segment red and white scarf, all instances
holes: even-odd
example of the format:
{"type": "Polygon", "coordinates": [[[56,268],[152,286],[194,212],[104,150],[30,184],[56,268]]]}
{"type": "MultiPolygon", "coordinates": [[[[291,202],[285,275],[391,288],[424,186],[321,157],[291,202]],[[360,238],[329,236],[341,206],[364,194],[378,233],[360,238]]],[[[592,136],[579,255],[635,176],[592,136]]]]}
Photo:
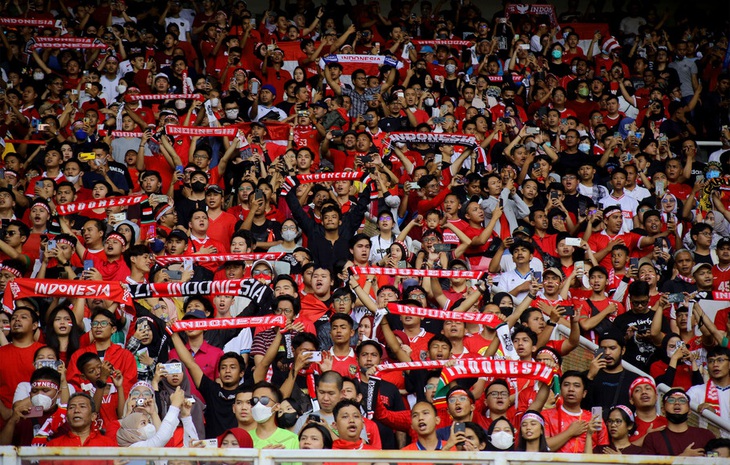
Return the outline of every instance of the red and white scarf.
{"type": "Polygon", "coordinates": [[[62,216],[85,211],[102,208],[107,208],[115,206],[126,206],[138,204],[147,199],[147,195],[135,195],[133,196],[113,197],[95,200],[77,202],[56,206],[57,213],[62,216]]]}

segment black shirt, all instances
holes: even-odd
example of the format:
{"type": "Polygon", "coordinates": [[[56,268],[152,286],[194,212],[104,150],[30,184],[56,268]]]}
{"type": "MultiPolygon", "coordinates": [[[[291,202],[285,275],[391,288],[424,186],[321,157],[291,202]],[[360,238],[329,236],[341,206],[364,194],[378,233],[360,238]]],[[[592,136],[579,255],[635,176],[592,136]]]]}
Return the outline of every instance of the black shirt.
{"type": "Polygon", "coordinates": [[[214,438],[220,435],[226,430],[237,426],[237,421],[232,409],[238,389],[232,390],[223,389],[220,385],[206,376],[202,376],[198,389],[206,403],[205,415],[206,425],[206,434],[207,438],[214,438]]]}
{"type": "Polygon", "coordinates": [[[635,379],[640,376],[623,368],[622,372],[616,373],[608,373],[602,370],[599,372],[593,380],[588,382],[588,392],[582,403],[584,409],[589,410],[593,407],[601,406],[603,409],[603,416],[604,420],[608,418],[611,407],[617,405],[630,405],[630,395],[629,390],[630,386],[635,379]]]}
{"type": "MultiPolygon", "coordinates": [[[[402,411],[406,409],[399,391],[397,387],[391,383],[381,380],[379,384],[379,395],[387,397],[388,401],[387,409],[393,411],[402,411]]],[[[383,449],[397,449],[398,447],[393,430],[376,421],[379,430],[383,449]]],[[[367,383],[359,382],[359,389],[364,399],[367,398],[367,383]]]]}
{"type": "MultiPolygon", "coordinates": [[[[650,330],[654,314],[654,312],[650,310],[645,313],[641,314],[630,311],[618,316],[613,323],[615,327],[619,330],[621,334],[626,334],[629,326],[634,326],[636,329],[634,336],[626,340],[626,349],[623,359],[645,372],[649,372],[649,366],[648,361],[657,349],[648,335],[650,330]]],[[[669,332],[669,324],[667,319],[662,319],[662,331],[666,333],[669,332]]]]}

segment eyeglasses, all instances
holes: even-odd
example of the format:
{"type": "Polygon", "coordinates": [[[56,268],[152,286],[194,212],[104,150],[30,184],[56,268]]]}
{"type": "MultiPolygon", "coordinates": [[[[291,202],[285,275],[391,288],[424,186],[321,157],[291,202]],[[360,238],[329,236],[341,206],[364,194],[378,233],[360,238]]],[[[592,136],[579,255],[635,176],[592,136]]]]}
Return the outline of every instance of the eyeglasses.
{"type": "Polygon", "coordinates": [[[712,232],[708,231],[704,231],[699,233],[699,235],[701,235],[710,237],[714,234],[712,232]]]}
{"type": "Polygon", "coordinates": [[[297,231],[297,228],[294,226],[290,226],[292,227],[282,227],[281,230],[284,231],[297,231]]]}
{"type": "Polygon", "coordinates": [[[729,359],[725,357],[718,357],[714,358],[708,358],[707,360],[707,364],[710,365],[717,364],[721,364],[728,361],[729,359]]]}
{"type": "Polygon", "coordinates": [[[272,399],[267,396],[262,396],[260,397],[254,397],[249,401],[251,406],[253,406],[259,403],[259,401],[262,405],[267,406],[267,405],[275,403],[272,399]]]}
{"type": "Polygon", "coordinates": [[[576,176],[572,175],[565,175],[564,177],[563,175],[563,180],[576,180],[577,178],[576,176]]]}
{"type": "Polygon", "coordinates": [[[507,391],[497,391],[488,393],[487,394],[488,397],[497,398],[505,398],[509,397],[509,392],[507,391]]]}
{"type": "Polygon", "coordinates": [[[92,328],[100,327],[104,328],[111,325],[111,322],[109,321],[94,321],[90,323],[92,328]]]}
{"type": "Polygon", "coordinates": [[[684,405],[688,403],[688,399],[687,398],[683,396],[684,397],[669,397],[665,402],[671,405],[676,404],[680,405],[684,405]]]}
{"type": "Polygon", "coordinates": [[[414,294],[410,294],[410,298],[415,300],[424,299],[426,298],[426,295],[422,293],[415,294],[414,292],[414,294]]]}
{"type": "Polygon", "coordinates": [[[622,419],[609,419],[605,422],[609,425],[615,424],[618,425],[624,422],[624,420],[622,419]]]}
{"type": "Polygon", "coordinates": [[[193,157],[195,159],[206,159],[208,158],[207,155],[201,154],[194,154],[193,157]]]}
{"type": "Polygon", "coordinates": [[[145,390],[141,391],[135,390],[130,392],[130,397],[135,397],[139,398],[140,397],[149,398],[153,398],[153,394],[151,391],[145,390]]]}
{"type": "Polygon", "coordinates": [[[427,391],[431,390],[435,390],[437,387],[437,385],[433,384],[426,384],[425,386],[425,390],[427,391]]]}
{"type": "Polygon", "coordinates": [[[631,300],[631,304],[637,306],[644,306],[648,305],[649,301],[650,300],[647,299],[643,300],[631,300]]]}
{"type": "Polygon", "coordinates": [[[453,396],[448,399],[448,403],[450,404],[454,404],[457,402],[465,402],[469,399],[467,398],[469,397],[461,395],[463,396],[453,396]]]}
{"type": "Polygon", "coordinates": [[[340,303],[351,302],[351,297],[347,296],[341,296],[343,297],[338,297],[334,299],[334,303],[340,303]]]}

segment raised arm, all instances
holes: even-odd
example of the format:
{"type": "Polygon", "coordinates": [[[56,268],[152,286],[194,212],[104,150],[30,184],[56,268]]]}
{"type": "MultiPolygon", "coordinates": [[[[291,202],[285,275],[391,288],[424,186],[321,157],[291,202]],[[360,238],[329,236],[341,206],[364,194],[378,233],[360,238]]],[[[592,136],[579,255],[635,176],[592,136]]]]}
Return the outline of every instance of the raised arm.
{"type": "Polygon", "coordinates": [[[187,368],[192,380],[197,388],[199,388],[205,375],[200,367],[194,359],[178,334],[173,332],[171,338],[179,359],[187,368]]]}

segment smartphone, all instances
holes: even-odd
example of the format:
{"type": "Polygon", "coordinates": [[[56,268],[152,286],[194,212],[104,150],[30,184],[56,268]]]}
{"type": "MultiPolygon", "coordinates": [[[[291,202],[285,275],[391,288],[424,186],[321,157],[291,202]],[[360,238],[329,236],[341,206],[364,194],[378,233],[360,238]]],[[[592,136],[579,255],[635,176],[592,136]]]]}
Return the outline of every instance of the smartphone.
{"type": "Polygon", "coordinates": [[[533,274],[534,278],[536,279],[538,283],[542,283],[542,272],[540,271],[534,271],[533,274]]]}
{"type": "Polygon", "coordinates": [[[322,356],[321,352],[317,351],[306,351],[303,353],[307,354],[311,354],[310,362],[321,362],[322,360],[322,356]]]}
{"type": "Polygon", "coordinates": [[[307,419],[307,421],[311,421],[319,423],[321,422],[321,418],[320,415],[316,414],[310,414],[307,419]]]}
{"type": "Polygon", "coordinates": [[[174,362],[176,363],[169,363],[163,364],[163,368],[166,370],[167,374],[181,374],[182,372],[182,363],[178,362],[174,362]]]}
{"type": "Polygon", "coordinates": [[[37,129],[39,131],[46,131],[49,129],[49,125],[47,124],[38,124],[37,129]]]}
{"type": "Polygon", "coordinates": [[[526,130],[526,134],[529,135],[536,135],[540,133],[540,128],[538,127],[531,126],[527,126],[526,130]]]}
{"type": "Polygon", "coordinates": [[[605,353],[605,349],[601,347],[598,347],[594,352],[594,357],[597,358],[603,356],[605,353]]]}
{"type": "Polygon", "coordinates": [[[115,213],[111,215],[111,216],[114,221],[118,223],[126,220],[127,218],[125,213],[115,213]]]}
{"type": "Polygon", "coordinates": [[[568,317],[568,316],[573,317],[575,313],[575,309],[574,306],[570,305],[572,306],[563,306],[564,310],[564,312],[563,316],[568,317]]]}
{"type": "Polygon", "coordinates": [[[553,199],[558,199],[559,195],[558,191],[551,191],[550,194],[550,198],[553,199]]]}
{"type": "Polygon", "coordinates": [[[398,262],[398,268],[404,269],[409,267],[407,261],[403,260],[402,260],[398,262]]]}
{"type": "Polygon", "coordinates": [[[438,164],[442,163],[443,160],[443,156],[440,154],[436,154],[434,157],[434,163],[438,164]]]}
{"type": "Polygon", "coordinates": [[[584,262],[582,261],[576,261],[574,264],[574,268],[577,269],[584,269],[584,262]]]}
{"type": "Polygon", "coordinates": [[[177,270],[167,269],[167,274],[171,280],[181,280],[182,278],[182,272],[181,270],[177,270]]]}
{"type": "Polygon", "coordinates": [[[655,184],[655,195],[659,196],[663,196],[665,191],[664,185],[664,181],[656,181],[655,184]]]}
{"type": "Polygon", "coordinates": [[[186,271],[193,271],[193,263],[192,259],[187,258],[183,260],[183,270],[186,271]]]}
{"type": "Polygon", "coordinates": [[[569,237],[565,239],[565,244],[568,246],[580,247],[581,243],[581,241],[579,238],[575,238],[569,237]]]}
{"type": "Polygon", "coordinates": [[[530,48],[530,45],[528,44],[520,44],[520,49],[527,50],[531,49],[530,48]]]}
{"type": "Polygon", "coordinates": [[[94,261],[92,260],[84,260],[84,269],[85,271],[94,268],[94,261]]]}
{"type": "Polygon", "coordinates": [[[669,295],[667,299],[668,303],[675,304],[684,302],[686,296],[682,293],[673,293],[669,295]]]}
{"type": "Polygon", "coordinates": [[[542,169],[539,162],[536,162],[532,164],[532,170],[535,171],[542,169]]]}
{"type": "Polygon", "coordinates": [[[201,440],[201,442],[204,446],[204,448],[218,448],[218,440],[217,438],[213,438],[211,439],[207,439],[201,440]]]}
{"type": "Polygon", "coordinates": [[[254,192],[254,199],[258,200],[259,199],[264,199],[265,197],[264,192],[260,189],[256,189],[254,192]]]}
{"type": "Polygon", "coordinates": [[[420,189],[420,187],[418,183],[416,182],[407,182],[406,184],[409,188],[411,190],[415,190],[420,189]]]}
{"type": "Polygon", "coordinates": [[[451,244],[439,243],[435,244],[434,244],[433,248],[434,252],[440,253],[441,252],[447,252],[451,251],[452,247],[451,244]]]}
{"type": "Polygon", "coordinates": [[[182,173],[184,173],[184,167],[182,165],[178,165],[175,167],[175,171],[182,173]]]}
{"type": "Polygon", "coordinates": [[[150,196],[150,200],[152,200],[158,203],[169,203],[169,198],[167,195],[157,194],[153,194],[150,196]]]}
{"type": "Polygon", "coordinates": [[[47,245],[47,249],[48,251],[52,250],[56,248],[57,244],[56,240],[49,240],[47,245]]]}
{"type": "Polygon", "coordinates": [[[37,418],[42,416],[44,411],[42,406],[32,406],[29,413],[25,415],[25,418],[37,418]]]}
{"type": "Polygon", "coordinates": [[[639,264],[639,259],[636,257],[631,257],[630,260],[630,267],[639,269],[638,268],[639,264]]]}
{"type": "Polygon", "coordinates": [[[256,95],[259,93],[259,89],[260,85],[258,81],[254,80],[251,84],[251,94],[256,95]]]}
{"type": "Polygon", "coordinates": [[[602,407],[600,406],[596,406],[591,408],[591,414],[593,418],[597,417],[602,418],[602,412],[603,414],[602,407]]]}

